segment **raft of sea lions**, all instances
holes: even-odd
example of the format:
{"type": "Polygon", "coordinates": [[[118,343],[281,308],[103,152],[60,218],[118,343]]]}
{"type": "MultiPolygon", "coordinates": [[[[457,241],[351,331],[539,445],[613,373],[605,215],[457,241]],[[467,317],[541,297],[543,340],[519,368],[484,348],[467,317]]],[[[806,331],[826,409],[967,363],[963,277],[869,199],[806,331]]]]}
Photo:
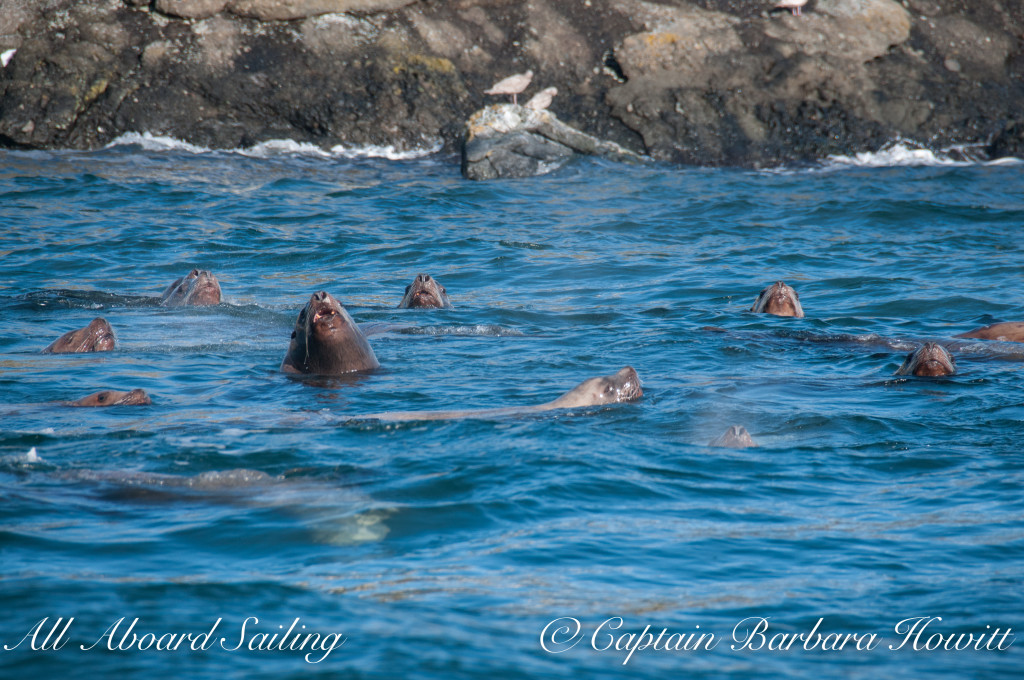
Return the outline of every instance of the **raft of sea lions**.
{"type": "MultiPolygon", "coordinates": [[[[341,303],[326,291],[314,292],[298,315],[280,370],[284,373],[333,376],[378,369],[380,365],[366,337],[341,303]]],[[[589,379],[552,401],[538,405],[465,411],[398,411],[365,416],[377,420],[430,420],[507,415],[635,401],[643,396],[638,373],[628,365],[613,374],[589,379]]],[[[194,269],[170,284],[159,297],[160,306],[200,306],[221,304],[222,293],[218,279],[208,270],[194,269]]],[[[96,318],[87,327],[67,332],[44,349],[42,353],[75,353],[111,351],[116,343],[114,332],[107,320],[96,318]]],[[[912,351],[894,374],[902,376],[933,377],[949,376],[956,373],[956,362],[948,350],[937,342],[929,341],[912,351]]],[[[760,291],[749,312],[803,318],[804,312],[797,292],[781,280],[760,291]]],[[[453,308],[446,289],[428,274],[418,274],[406,289],[398,307],[405,309],[428,309],[453,308]]],[[[69,406],[88,407],[123,405],[151,405],[151,398],[141,388],[128,391],[104,390],[64,403],[69,406]]],[[[1024,342],[1024,322],[1004,322],[979,328],[953,337],[1018,342],[1024,342]]],[[[715,447],[744,448],[758,446],[744,427],[734,424],[707,445],[715,447]]]]}

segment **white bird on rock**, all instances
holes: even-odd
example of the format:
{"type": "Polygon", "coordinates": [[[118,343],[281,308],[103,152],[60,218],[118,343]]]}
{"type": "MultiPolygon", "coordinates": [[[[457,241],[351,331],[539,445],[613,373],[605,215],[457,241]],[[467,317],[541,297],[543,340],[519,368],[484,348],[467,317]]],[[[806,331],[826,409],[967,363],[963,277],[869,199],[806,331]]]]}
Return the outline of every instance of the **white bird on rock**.
{"type": "Polygon", "coordinates": [[[548,87],[535,94],[525,105],[524,107],[538,111],[546,109],[550,106],[554,96],[558,93],[557,87],[548,87]]]}
{"type": "Polygon", "coordinates": [[[533,74],[532,70],[529,70],[524,73],[514,75],[503,79],[494,84],[491,88],[485,91],[486,94],[495,95],[511,95],[513,99],[513,103],[517,104],[516,96],[527,88],[532,80],[533,74]]]}
{"type": "Polygon", "coordinates": [[[774,7],[776,9],[789,9],[792,16],[798,16],[802,15],[802,9],[806,4],[808,0],[779,0],[774,7]]]}

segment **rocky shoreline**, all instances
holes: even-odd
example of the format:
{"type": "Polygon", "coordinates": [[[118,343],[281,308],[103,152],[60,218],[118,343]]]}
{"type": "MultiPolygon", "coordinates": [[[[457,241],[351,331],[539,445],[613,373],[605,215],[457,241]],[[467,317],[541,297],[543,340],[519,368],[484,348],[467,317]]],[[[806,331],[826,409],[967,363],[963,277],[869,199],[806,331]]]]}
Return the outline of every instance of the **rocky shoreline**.
{"type": "Polygon", "coordinates": [[[141,0],[0,0],[0,51],[8,62],[0,71],[0,147],[97,149],[126,132],[149,132],[212,148],[246,147],[272,139],[290,139],[323,147],[381,145],[403,150],[442,145],[449,153],[460,150],[465,122],[476,111],[503,101],[482,92],[500,78],[530,69],[536,74],[530,91],[554,85],[559,92],[549,109],[571,127],[653,159],[686,164],[761,167],[874,150],[897,138],[937,149],[962,144],[982,146],[990,156],[1023,155],[1024,135],[1024,5],[993,0],[810,0],[801,17],[773,9],[771,0],[141,0]]]}

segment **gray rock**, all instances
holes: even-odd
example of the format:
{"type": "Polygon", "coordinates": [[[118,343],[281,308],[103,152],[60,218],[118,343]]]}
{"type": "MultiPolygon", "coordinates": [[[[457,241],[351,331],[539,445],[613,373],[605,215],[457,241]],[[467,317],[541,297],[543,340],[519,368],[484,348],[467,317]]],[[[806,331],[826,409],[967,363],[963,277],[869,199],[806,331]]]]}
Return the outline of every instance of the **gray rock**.
{"type": "Polygon", "coordinates": [[[155,5],[156,10],[165,14],[177,17],[202,19],[210,17],[222,11],[227,5],[230,0],[156,0],[155,5]]]}
{"type": "Polygon", "coordinates": [[[231,0],[229,9],[239,16],[255,18],[266,21],[301,19],[331,13],[364,13],[369,14],[392,10],[411,4],[416,0],[231,0]]]}
{"type": "Polygon", "coordinates": [[[612,142],[602,141],[562,123],[551,111],[531,109],[520,105],[497,104],[478,111],[467,120],[462,157],[462,172],[465,177],[476,180],[525,177],[541,175],[559,168],[576,154],[597,155],[617,160],[638,161],[642,158],[612,142]]]}

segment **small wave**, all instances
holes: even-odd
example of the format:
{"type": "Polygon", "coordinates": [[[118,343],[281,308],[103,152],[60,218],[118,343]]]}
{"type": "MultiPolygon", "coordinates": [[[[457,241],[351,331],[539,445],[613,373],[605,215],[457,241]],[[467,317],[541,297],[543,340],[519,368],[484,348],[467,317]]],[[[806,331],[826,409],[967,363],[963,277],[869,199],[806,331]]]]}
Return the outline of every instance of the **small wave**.
{"type": "Polygon", "coordinates": [[[850,156],[830,155],[824,163],[825,169],[833,169],[853,167],[873,168],[888,167],[963,167],[980,164],[987,165],[1021,164],[1024,160],[1013,158],[1004,158],[989,160],[983,150],[977,146],[959,145],[936,151],[905,142],[899,141],[886,146],[875,152],[863,152],[850,156]]]}
{"type": "Polygon", "coordinates": [[[123,134],[107,144],[105,148],[111,148],[119,146],[139,146],[146,151],[163,151],[178,150],[196,154],[207,153],[212,149],[191,144],[171,137],[154,135],[147,133],[128,132],[123,134]]]}
{"type": "Polygon", "coordinates": [[[439,152],[443,146],[443,142],[439,139],[428,142],[429,146],[420,147],[404,151],[398,150],[392,145],[381,146],[373,145],[351,148],[338,145],[331,148],[331,153],[347,158],[359,158],[363,157],[378,158],[384,158],[390,160],[407,160],[424,157],[439,152]]]}
{"type": "Polygon", "coordinates": [[[868,168],[906,166],[964,166],[972,164],[972,161],[960,160],[943,152],[937,152],[924,148],[915,148],[905,143],[900,142],[875,152],[863,152],[848,156],[830,155],[827,160],[826,167],[830,165],[834,167],[864,167],[868,168]]]}
{"type": "Polygon", "coordinates": [[[160,298],[151,296],[124,295],[91,290],[57,289],[46,289],[31,292],[9,298],[9,303],[0,298],[0,304],[21,308],[34,309],[54,307],[61,307],[94,310],[102,310],[110,308],[150,306],[159,304],[160,298]]]}
{"type": "Polygon", "coordinates": [[[406,334],[416,335],[453,336],[492,336],[496,337],[519,336],[525,336],[523,332],[517,329],[494,325],[476,324],[478,325],[462,325],[408,328],[397,331],[406,334]]]}
{"type": "Polygon", "coordinates": [[[401,151],[392,145],[369,145],[358,147],[349,147],[342,145],[337,145],[327,150],[310,143],[284,139],[262,142],[251,147],[223,150],[216,150],[166,136],[160,136],[149,133],[128,132],[111,141],[105,148],[112,148],[120,146],[138,146],[147,151],[182,151],[194,154],[202,154],[218,152],[235,154],[256,158],[270,158],[282,156],[307,156],[325,158],[383,158],[389,160],[407,160],[424,157],[439,152],[443,146],[442,140],[425,140],[424,146],[401,151]]]}

